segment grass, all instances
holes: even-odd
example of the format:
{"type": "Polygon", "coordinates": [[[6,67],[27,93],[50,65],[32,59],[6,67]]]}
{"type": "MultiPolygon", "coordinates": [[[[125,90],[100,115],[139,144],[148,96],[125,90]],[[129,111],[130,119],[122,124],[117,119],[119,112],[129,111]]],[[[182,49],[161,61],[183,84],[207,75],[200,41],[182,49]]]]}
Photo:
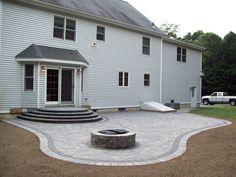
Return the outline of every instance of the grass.
{"type": "Polygon", "coordinates": [[[200,107],[195,110],[192,111],[192,113],[193,113],[206,116],[220,118],[225,119],[229,119],[233,120],[232,119],[236,120],[236,106],[224,105],[215,105],[217,106],[212,106],[200,107]]]}

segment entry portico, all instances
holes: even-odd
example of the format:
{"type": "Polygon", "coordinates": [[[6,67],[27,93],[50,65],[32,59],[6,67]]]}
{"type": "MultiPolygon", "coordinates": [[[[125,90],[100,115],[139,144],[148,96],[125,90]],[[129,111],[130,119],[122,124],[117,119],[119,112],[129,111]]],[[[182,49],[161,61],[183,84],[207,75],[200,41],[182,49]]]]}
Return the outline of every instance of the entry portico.
{"type": "Polygon", "coordinates": [[[82,55],[76,50],[57,48],[38,45],[33,44],[27,48],[17,55],[15,59],[23,64],[24,82],[24,90],[32,91],[30,95],[29,91],[27,96],[22,95],[22,100],[24,103],[24,99],[30,99],[30,96],[36,96],[37,98],[37,107],[53,106],[60,105],[69,105],[80,106],[81,100],[81,77],[82,69],[89,65],[82,55]]]}

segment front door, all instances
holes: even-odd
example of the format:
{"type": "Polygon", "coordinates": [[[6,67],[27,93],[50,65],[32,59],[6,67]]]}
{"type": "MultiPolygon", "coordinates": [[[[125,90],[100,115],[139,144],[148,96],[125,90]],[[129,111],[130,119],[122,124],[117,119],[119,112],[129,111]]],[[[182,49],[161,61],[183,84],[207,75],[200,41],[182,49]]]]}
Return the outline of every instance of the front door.
{"type": "Polygon", "coordinates": [[[63,68],[61,69],[47,69],[47,77],[46,92],[47,90],[46,96],[46,100],[48,105],[68,104],[73,104],[74,102],[74,69],[71,69],[63,68]]]}

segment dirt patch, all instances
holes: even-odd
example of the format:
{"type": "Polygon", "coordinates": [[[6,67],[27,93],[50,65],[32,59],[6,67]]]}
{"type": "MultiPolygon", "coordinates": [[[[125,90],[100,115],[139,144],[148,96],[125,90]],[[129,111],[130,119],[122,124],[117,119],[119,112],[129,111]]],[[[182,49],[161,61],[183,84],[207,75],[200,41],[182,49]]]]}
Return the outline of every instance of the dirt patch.
{"type": "Polygon", "coordinates": [[[55,159],[48,156],[41,152],[39,148],[39,140],[35,135],[25,130],[9,124],[0,121],[0,177],[24,177],[28,176],[43,177],[159,177],[233,177],[236,173],[236,121],[232,121],[232,125],[206,131],[194,136],[188,141],[187,150],[182,156],[169,161],[152,165],[129,167],[103,167],[97,166],[81,165],[60,160],[55,159]]]}

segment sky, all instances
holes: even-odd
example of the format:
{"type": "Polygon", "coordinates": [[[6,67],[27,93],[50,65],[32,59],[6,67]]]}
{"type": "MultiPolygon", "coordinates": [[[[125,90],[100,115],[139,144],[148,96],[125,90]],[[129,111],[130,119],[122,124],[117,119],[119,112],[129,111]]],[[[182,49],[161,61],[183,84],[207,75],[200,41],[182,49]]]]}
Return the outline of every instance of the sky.
{"type": "Polygon", "coordinates": [[[236,33],[236,0],[124,0],[128,2],[138,10],[150,20],[155,23],[156,26],[160,27],[161,24],[166,23],[176,24],[180,25],[179,30],[178,36],[183,36],[190,32],[192,33],[198,30],[202,30],[205,32],[212,32],[218,35],[223,38],[226,34],[232,31],[236,33]]]}

